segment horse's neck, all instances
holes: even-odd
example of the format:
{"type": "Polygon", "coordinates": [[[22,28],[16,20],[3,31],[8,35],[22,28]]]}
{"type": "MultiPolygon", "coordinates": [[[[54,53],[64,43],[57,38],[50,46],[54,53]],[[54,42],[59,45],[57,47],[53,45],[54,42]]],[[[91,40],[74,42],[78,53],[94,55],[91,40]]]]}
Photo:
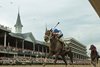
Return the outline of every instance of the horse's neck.
{"type": "Polygon", "coordinates": [[[63,49],[63,46],[58,39],[54,37],[55,38],[51,38],[50,41],[51,45],[50,43],[50,49],[54,51],[58,51],[63,49]]]}
{"type": "Polygon", "coordinates": [[[98,54],[99,53],[95,50],[91,50],[91,56],[94,55],[92,56],[97,56],[98,54]]]}
{"type": "Polygon", "coordinates": [[[55,49],[57,45],[57,39],[53,37],[53,38],[50,39],[50,44],[51,48],[55,49]]]}
{"type": "Polygon", "coordinates": [[[53,37],[53,38],[50,39],[50,41],[52,45],[55,44],[56,46],[57,40],[57,39],[53,37]]]}

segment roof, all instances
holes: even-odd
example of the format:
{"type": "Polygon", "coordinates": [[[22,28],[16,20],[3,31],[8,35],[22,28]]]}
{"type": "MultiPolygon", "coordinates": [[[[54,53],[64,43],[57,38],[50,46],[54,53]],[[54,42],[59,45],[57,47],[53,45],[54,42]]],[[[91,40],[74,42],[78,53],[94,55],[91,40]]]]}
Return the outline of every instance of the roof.
{"type": "Polygon", "coordinates": [[[81,43],[74,38],[72,37],[67,38],[63,39],[69,41],[67,40],[71,40],[76,41],[76,42],[85,47],[87,47],[81,43]]]}
{"type": "Polygon", "coordinates": [[[24,33],[23,36],[24,39],[31,42],[35,42],[36,41],[34,36],[33,36],[31,32],[27,33],[24,33]]]}
{"type": "Polygon", "coordinates": [[[89,0],[89,2],[90,2],[92,6],[95,10],[99,17],[100,17],[100,0],[89,0]]]}
{"type": "Polygon", "coordinates": [[[11,32],[11,28],[8,27],[0,24],[0,30],[8,32],[11,32]]]}
{"type": "Polygon", "coordinates": [[[41,41],[35,39],[31,32],[27,32],[29,33],[9,33],[10,36],[14,37],[25,40],[26,41],[38,44],[45,45],[46,45],[45,42],[41,41]]]}
{"type": "Polygon", "coordinates": [[[36,39],[36,44],[46,45],[45,42],[37,40],[36,39]]]}
{"type": "Polygon", "coordinates": [[[23,39],[23,38],[22,34],[18,33],[9,33],[10,36],[18,38],[23,39]]]}
{"type": "Polygon", "coordinates": [[[35,42],[35,39],[31,32],[27,33],[9,33],[10,36],[18,38],[23,39],[30,42],[35,42]]]}

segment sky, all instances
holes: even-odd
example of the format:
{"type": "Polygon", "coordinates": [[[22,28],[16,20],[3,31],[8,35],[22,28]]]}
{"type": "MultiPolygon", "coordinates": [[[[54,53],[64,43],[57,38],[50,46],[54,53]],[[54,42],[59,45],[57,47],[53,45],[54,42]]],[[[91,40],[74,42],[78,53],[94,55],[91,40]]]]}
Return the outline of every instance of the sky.
{"type": "Polygon", "coordinates": [[[99,52],[100,55],[100,36],[100,19],[91,5],[88,0],[0,0],[0,24],[10,27],[12,30],[12,32],[15,32],[15,30],[14,26],[16,22],[18,13],[18,9],[19,10],[21,21],[23,28],[22,32],[24,33],[28,32],[32,32],[32,33],[36,40],[44,41],[43,40],[44,34],[46,26],[47,24],[48,29],[52,28],[58,23],[56,22],[60,22],[60,24],[56,27],[62,31],[64,35],[64,39],[65,38],[73,37],[74,38],[81,43],[87,47],[88,54],[90,53],[89,48],[91,44],[94,44],[99,52]]]}

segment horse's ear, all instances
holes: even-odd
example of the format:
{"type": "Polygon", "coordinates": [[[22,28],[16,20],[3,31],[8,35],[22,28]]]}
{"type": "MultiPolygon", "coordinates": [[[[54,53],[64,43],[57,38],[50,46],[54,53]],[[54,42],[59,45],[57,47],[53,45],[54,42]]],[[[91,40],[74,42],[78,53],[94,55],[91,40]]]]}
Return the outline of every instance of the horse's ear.
{"type": "Polygon", "coordinates": [[[46,33],[48,29],[47,28],[47,24],[46,27],[45,31],[46,33]]]}
{"type": "Polygon", "coordinates": [[[46,26],[45,32],[47,32],[47,28],[46,26]]]}

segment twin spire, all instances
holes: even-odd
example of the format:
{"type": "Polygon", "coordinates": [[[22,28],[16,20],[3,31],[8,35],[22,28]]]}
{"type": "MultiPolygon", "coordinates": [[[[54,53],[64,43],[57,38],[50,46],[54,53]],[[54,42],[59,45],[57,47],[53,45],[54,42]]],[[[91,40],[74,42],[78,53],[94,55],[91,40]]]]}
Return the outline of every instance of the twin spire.
{"type": "Polygon", "coordinates": [[[16,24],[14,25],[15,29],[15,32],[18,33],[22,33],[22,28],[23,26],[21,22],[19,11],[18,10],[18,14],[16,24]]]}

